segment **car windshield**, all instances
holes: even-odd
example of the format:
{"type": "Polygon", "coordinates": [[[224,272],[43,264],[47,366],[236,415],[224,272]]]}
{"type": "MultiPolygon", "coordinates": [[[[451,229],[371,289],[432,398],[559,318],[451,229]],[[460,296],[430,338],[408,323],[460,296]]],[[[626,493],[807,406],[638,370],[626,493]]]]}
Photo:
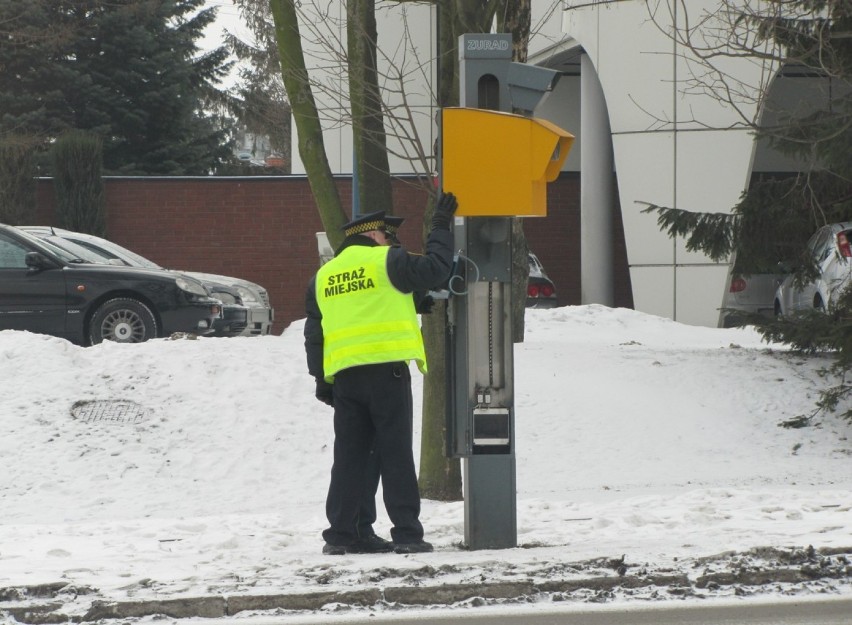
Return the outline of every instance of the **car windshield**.
{"type": "Polygon", "coordinates": [[[36,236],[22,229],[17,229],[18,235],[33,242],[37,245],[45,247],[52,253],[66,262],[73,263],[81,263],[90,262],[76,254],[54,244],[42,238],[36,236]]]}
{"type": "Polygon", "coordinates": [[[68,262],[77,263],[86,263],[107,264],[107,259],[94,253],[87,249],[54,235],[47,235],[40,237],[42,242],[48,245],[58,254],[62,255],[68,262]]]}
{"type": "Polygon", "coordinates": [[[109,241],[103,239],[92,237],[95,241],[73,238],[73,243],[88,250],[92,253],[97,254],[104,258],[111,259],[117,259],[127,265],[137,267],[142,267],[152,269],[163,269],[160,266],[146,258],[109,241]]]}

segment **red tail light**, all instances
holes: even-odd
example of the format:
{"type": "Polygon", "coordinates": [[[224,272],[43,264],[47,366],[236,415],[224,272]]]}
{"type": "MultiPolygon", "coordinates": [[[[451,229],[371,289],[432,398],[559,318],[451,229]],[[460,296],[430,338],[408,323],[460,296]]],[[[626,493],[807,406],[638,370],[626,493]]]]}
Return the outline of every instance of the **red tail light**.
{"type": "Polygon", "coordinates": [[[746,289],[747,283],[745,279],[741,278],[735,278],[731,283],[729,290],[731,293],[735,293],[740,292],[746,289]]]}
{"type": "Polygon", "coordinates": [[[840,232],[837,236],[837,244],[841,254],[843,258],[848,258],[852,257],[852,249],[850,248],[850,244],[848,240],[845,232],[840,232]]]}
{"type": "Polygon", "coordinates": [[[542,297],[552,297],[554,293],[554,288],[550,285],[541,285],[540,292],[542,297]]]}
{"type": "Polygon", "coordinates": [[[534,285],[530,284],[529,286],[528,284],[528,297],[534,298],[539,297],[540,293],[540,290],[538,285],[534,285]]]}

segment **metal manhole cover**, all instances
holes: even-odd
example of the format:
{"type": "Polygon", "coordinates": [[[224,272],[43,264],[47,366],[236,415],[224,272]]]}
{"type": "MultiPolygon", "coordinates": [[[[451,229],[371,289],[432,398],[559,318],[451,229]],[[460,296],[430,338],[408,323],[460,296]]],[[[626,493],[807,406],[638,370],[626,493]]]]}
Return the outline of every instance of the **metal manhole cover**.
{"type": "Polygon", "coordinates": [[[147,410],[142,406],[132,401],[124,400],[81,400],[74,403],[71,409],[71,416],[86,423],[96,423],[101,422],[123,424],[136,424],[145,420],[148,416],[147,410]]]}

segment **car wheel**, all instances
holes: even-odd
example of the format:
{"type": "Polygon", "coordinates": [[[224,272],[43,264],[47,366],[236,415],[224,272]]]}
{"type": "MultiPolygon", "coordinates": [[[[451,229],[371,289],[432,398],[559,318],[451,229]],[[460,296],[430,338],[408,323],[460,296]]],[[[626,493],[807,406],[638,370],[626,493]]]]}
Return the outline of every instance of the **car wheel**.
{"type": "Polygon", "coordinates": [[[128,298],[116,298],[104,302],[95,312],[91,319],[89,337],[92,345],[101,343],[106,340],[123,343],[138,343],[157,336],[157,327],[156,320],[151,310],[144,304],[136,300],[128,298]]]}

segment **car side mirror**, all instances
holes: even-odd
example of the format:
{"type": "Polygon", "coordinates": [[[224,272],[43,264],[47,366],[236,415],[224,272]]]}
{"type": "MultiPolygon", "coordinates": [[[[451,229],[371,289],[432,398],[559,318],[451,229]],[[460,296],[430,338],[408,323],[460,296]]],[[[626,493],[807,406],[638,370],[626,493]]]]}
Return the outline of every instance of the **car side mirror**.
{"type": "Polygon", "coordinates": [[[55,266],[51,261],[42,254],[38,252],[28,252],[25,256],[25,263],[30,272],[38,272],[55,266]]]}

